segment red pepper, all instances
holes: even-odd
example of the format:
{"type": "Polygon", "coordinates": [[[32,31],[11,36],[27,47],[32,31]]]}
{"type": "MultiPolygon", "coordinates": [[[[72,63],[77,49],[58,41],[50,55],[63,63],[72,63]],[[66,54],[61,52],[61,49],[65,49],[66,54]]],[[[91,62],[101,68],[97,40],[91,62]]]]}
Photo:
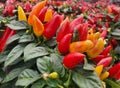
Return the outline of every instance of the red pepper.
{"type": "Polygon", "coordinates": [[[58,45],[58,49],[61,54],[66,54],[69,50],[69,46],[72,38],[72,34],[70,33],[68,34],[66,34],[60,41],[58,45]]]}
{"type": "Polygon", "coordinates": [[[113,43],[111,44],[115,46],[119,43],[118,42],[116,39],[112,39],[111,43],[113,43]]]}
{"type": "Polygon", "coordinates": [[[110,77],[113,77],[111,78],[115,77],[116,73],[119,71],[120,67],[120,62],[119,62],[116,64],[107,71],[110,73],[110,77]]]}
{"type": "Polygon", "coordinates": [[[97,63],[101,60],[107,56],[102,55],[98,55],[98,56],[92,59],[93,61],[97,63]]]}
{"type": "Polygon", "coordinates": [[[60,41],[65,35],[69,33],[70,23],[71,22],[67,21],[61,26],[60,30],[57,35],[57,42],[61,42],[60,41]]]}
{"type": "Polygon", "coordinates": [[[53,16],[52,20],[51,20],[47,23],[46,23],[44,27],[45,27],[45,29],[43,33],[43,34],[47,39],[51,39],[56,33],[56,32],[60,25],[63,19],[63,17],[57,14],[58,15],[53,16]]]}
{"type": "Polygon", "coordinates": [[[97,66],[102,65],[103,65],[104,68],[109,66],[112,61],[112,57],[108,57],[104,58],[98,62],[97,66]]]}
{"type": "Polygon", "coordinates": [[[2,52],[5,46],[8,39],[16,33],[16,31],[15,30],[11,30],[11,29],[7,27],[1,38],[0,45],[0,52],[2,52]]]}
{"type": "Polygon", "coordinates": [[[40,12],[38,16],[38,17],[41,21],[42,23],[44,20],[45,14],[48,8],[49,7],[44,7],[40,12]]]}
{"type": "Polygon", "coordinates": [[[70,53],[63,58],[63,63],[66,68],[71,69],[75,67],[77,66],[75,65],[79,65],[77,64],[82,63],[85,57],[85,55],[81,53],[75,52],[71,53],[70,53]]]}
{"type": "Polygon", "coordinates": [[[110,27],[108,22],[106,22],[105,25],[106,28],[109,28],[110,27]]]}
{"type": "Polygon", "coordinates": [[[25,13],[26,12],[30,12],[32,7],[31,3],[28,1],[27,1],[24,6],[25,13]]]}
{"type": "Polygon", "coordinates": [[[113,22],[114,20],[116,22],[120,17],[119,13],[118,15],[117,15],[113,18],[113,22]]]}
{"type": "Polygon", "coordinates": [[[116,73],[115,77],[118,81],[120,78],[120,70],[116,73]]]}
{"type": "Polygon", "coordinates": [[[88,31],[88,24],[86,23],[82,25],[80,24],[78,27],[79,37],[80,41],[83,41],[87,39],[88,31]]]}
{"type": "Polygon", "coordinates": [[[107,34],[107,30],[105,30],[107,29],[103,30],[100,36],[101,37],[104,39],[106,38],[107,34]]]}
{"type": "Polygon", "coordinates": [[[76,26],[82,23],[84,18],[83,16],[79,16],[79,17],[73,20],[70,24],[70,33],[73,33],[76,26]]]}
{"type": "Polygon", "coordinates": [[[102,51],[101,55],[103,55],[107,56],[110,52],[111,49],[112,51],[112,47],[113,46],[109,45],[102,51]]]}

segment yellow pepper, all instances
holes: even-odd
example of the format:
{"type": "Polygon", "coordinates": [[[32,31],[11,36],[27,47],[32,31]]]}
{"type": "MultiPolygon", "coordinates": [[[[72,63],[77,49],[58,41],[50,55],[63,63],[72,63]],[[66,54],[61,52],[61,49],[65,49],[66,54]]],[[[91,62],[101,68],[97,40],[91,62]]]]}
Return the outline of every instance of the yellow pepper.
{"type": "Polygon", "coordinates": [[[51,20],[52,18],[52,14],[53,16],[52,12],[53,14],[52,9],[48,9],[46,13],[45,14],[44,22],[47,22],[51,20]]]}
{"type": "Polygon", "coordinates": [[[57,72],[54,72],[50,73],[48,77],[55,79],[58,79],[59,77],[59,76],[57,72]]]}
{"type": "Polygon", "coordinates": [[[34,14],[33,19],[33,26],[32,24],[33,28],[33,31],[36,36],[39,37],[43,34],[44,28],[43,24],[42,23],[38,18],[38,16],[37,18],[34,14]]]}
{"type": "Polygon", "coordinates": [[[69,51],[72,52],[78,52],[82,53],[85,52],[90,49],[94,46],[93,42],[90,40],[86,40],[84,41],[72,42],[70,45],[69,51]]]}
{"type": "Polygon", "coordinates": [[[106,79],[109,75],[109,72],[106,71],[100,75],[100,79],[102,80],[106,79]]]}
{"type": "Polygon", "coordinates": [[[101,74],[103,69],[103,65],[98,65],[100,66],[96,66],[94,70],[99,77],[100,75],[101,74]]]}
{"type": "Polygon", "coordinates": [[[98,56],[102,51],[104,47],[104,40],[101,38],[99,38],[93,48],[88,50],[87,51],[88,56],[91,56],[89,57],[94,58],[98,56]]]}
{"type": "Polygon", "coordinates": [[[21,6],[18,6],[18,20],[21,21],[27,21],[27,19],[26,15],[21,6]]]}

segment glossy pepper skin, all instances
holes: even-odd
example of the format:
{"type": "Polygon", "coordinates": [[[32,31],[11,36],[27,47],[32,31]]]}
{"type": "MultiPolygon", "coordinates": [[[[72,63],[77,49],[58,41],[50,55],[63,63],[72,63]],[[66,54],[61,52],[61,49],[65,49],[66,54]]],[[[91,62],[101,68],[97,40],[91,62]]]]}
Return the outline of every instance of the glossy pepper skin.
{"type": "Polygon", "coordinates": [[[7,40],[17,32],[14,30],[12,30],[8,27],[7,26],[3,34],[2,35],[0,42],[0,52],[2,52],[4,50],[7,40]]]}
{"type": "Polygon", "coordinates": [[[81,24],[77,26],[78,31],[79,35],[80,42],[81,41],[83,41],[87,39],[88,29],[88,24],[86,22],[85,24],[81,24]]]}
{"type": "Polygon", "coordinates": [[[100,79],[102,80],[106,79],[109,75],[109,72],[106,71],[100,75],[100,79]]]}
{"type": "Polygon", "coordinates": [[[104,47],[104,40],[101,38],[99,38],[96,43],[94,47],[91,49],[87,51],[88,56],[91,56],[89,57],[94,58],[98,56],[102,51],[104,47]]]}
{"type": "Polygon", "coordinates": [[[60,25],[63,19],[63,17],[57,14],[58,15],[53,16],[53,17],[50,21],[46,23],[44,27],[45,29],[43,33],[43,34],[47,39],[51,39],[56,33],[56,32],[60,25]]]}
{"type": "Polygon", "coordinates": [[[18,20],[21,21],[27,21],[27,18],[25,13],[21,6],[18,6],[18,20]]]}
{"type": "Polygon", "coordinates": [[[109,75],[111,78],[115,77],[116,73],[119,71],[120,67],[120,62],[119,62],[116,64],[107,71],[111,74],[109,75]]]}
{"type": "Polygon", "coordinates": [[[100,36],[101,38],[105,39],[107,35],[107,30],[103,30],[100,36]]]}
{"type": "Polygon", "coordinates": [[[79,65],[77,64],[82,63],[85,57],[85,55],[81,53],[75,52],[71,53],[70,53],[66,55],[63,59],[63,64],[66,68],[71,69],[75,67],[77,66],[75,65],[79,65]]]}
{"type": "Polygon", "coordinates": [[[98,65],[100,66],[96,66],[94,70],[99,77],[102,72],[103,70],[103,65],[98,65]]]}
{"type": "Polygon", "coordinates": [[[65,20],[65,22],[60,26],[60,30],[57,35],[56,40],[57,38],[57,42],[60,42],[63,37],[67,34],[69,33],[70,24],[69,20],[65,20]]]}
{"type": "Polygon", "coordinates": [[[69,51],[72,52],[78,52],[82,53],[85,52],[90,49],[94,46],[93,42],[90,40],[84,40],[86,41],[82,41],[72,42],[70,45],[69,51]]]}
{"type": "Polygon", "coordinates": [[[42,21],[40,22],[44,22],[45,14],[48,8],[49,7],[44,6],[46,7],[43,7],[39,13],[38,18],[40,18],[38,19],[42,21]]]}
{"type": "Polygon", "coordinates": [[[65,54],[69,52],[69,46],[72,38],[72,34],[70,33],[68,34],[67,34],[62,38],[58,44],[58,50],[61,54],[65,54]]]}
{"type": "Polygon", "coordinates": [[[33,26],[32,24],[33,28],[33,31],[36,36],[39,37],[43,34],[44,28],[43,24],[42,23],[38,18],[38,16],[37,18],[34,14],[33,19],[33,26]]]}
{"type": "Polygon", "coordinates": [[[48,22],[52,19],[53,15],[53,13],[52,9],[48,8],[45,14],[44,21],[44,22],[48,22]]]}
{"type": "Polygon", "coordinates": [[[112,61],[112,57],[105,57],[107,58],[103,58],[103,59],[99,61],[97,65],[103,65],[104,68],[109,66],[112,61]]]}
{"type": "Polygon", "coordinates": [[[109,45],[102,51],[101,55],[103,55],[107,56],[109,53],[111,49],[112,51],[112,47],[113,46],[109,45]]]}
{"type": "Polygon", "coordinates": [[[71,34],[72,33],[73,33],[76,26],[82,23],[84,18],[83,16],[79,16],[79,17],[73,20],[70,24],[70,30],[69,28],[71,34]]]}
{"type": "Polygon", "coordinates": [[[37,16],[38,18],[39,13],[41,10],[46,4],[47,0],[43,1],[42,1],[35,5],[30,13],[28,17],[28,24],[31,25],[32,25],[33,19],[33,15],[37,16]]]}

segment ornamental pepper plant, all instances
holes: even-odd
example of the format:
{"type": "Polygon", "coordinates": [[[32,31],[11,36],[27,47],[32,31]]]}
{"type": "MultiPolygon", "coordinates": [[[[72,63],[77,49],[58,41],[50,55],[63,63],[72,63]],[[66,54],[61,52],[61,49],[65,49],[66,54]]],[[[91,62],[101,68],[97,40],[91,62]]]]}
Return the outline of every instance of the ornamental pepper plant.
{"type": "Polygon", "coordinates": [[[94,3],[77,0],[56,1],[52,0],[23,0],[19,1],[13,0],[7,0],[7,3],[0,3],[0,88],[61,88],[120,88],[120,14],[120,6],[110,3],[106,2],[106,0],[100,0],[94,3]]]}

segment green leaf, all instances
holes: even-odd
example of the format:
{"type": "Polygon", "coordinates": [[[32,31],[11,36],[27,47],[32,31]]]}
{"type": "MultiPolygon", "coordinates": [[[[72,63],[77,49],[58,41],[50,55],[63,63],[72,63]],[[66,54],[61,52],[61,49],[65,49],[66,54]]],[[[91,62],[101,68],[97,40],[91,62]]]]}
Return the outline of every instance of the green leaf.
{"type": "Polygon", "coordinates": [[[8,45],[9,44],[19,39],[21,37],[17,34],[16,34],[11,37],[9,39],[6,44],[8,45]]]}
{"type": "Polygon", "coordinates": [[[12,29],[15,30],[27,29],[27,23],[24,21],[14,21],[16,20],[12,21],[8,24],[5,25],[12,29]]]}
{"type": "Polygon", "coordinates": [[[38,80],[37,82],[33,84],[31,88],[43,88],[45,85],[46,84],[44,80],[38,80]]]}
{"type": "Polygon", "coordinates": [[[8,55],[5,61],[5,67],[12,64],[12,63],[18,59],[20,59],[18,58],[22,55],[23,51],[23,46],[21,45],[16,45],[18,46],[14,47],[8,55]]]}
{"type": "Polygon", "coordinates": [[[34,36],[32,35],[24,35],[20,37],[19,43],[30,42],[34,40],[34,36]]]}
{"type": "Polygon", "coordinates": [[[0,53],[0,64],[4,62],[9,52],[7,51],[3,51],[5,52],[0,53]]]}
{"type": "Polygon", "coordinates": [[[34,82],[41,78],[41,75],[38,74],[38,72],[30,69],[27,69],[25,70],[20,74],[16,83],[16,86],[23,86],[27,87],[28,86],[34,82]]]}
{"type": "Polygon", "coordinates": [[[98,74],[96,74],[93,72],[80,69],[79,68],[80,72],[77,72],[73,71],[72,78],[75,83],[80,87],[78,88],[102,88],[101,82],[97,75],[98,74]]]}
{"type": "Polygon", "coordinates": [[[22,67],[14,69],[8,73],[2,83],[5,83],[10,81],[16,78],[26,67],[22,67]]]}
{"type": "Polygon", "coordinates": [[[51,54],[51,59],[50,59],[53,64],[53,68],[55,72],[59,73],[61,76],[62,78],[65,74],[65,70],[61,62],[62,59],[61,59],[59,55],[55,54],[51,54]]]}
{"type": "Polygon", "coordinates": [[[85,62],[83,68],[85,70],[94,71],[94,68],[92,64],[88,63],[87,59],[85,57],[84,62],[85,62]]]}
{"type": "Polygon", "coordinates": [[[51,88],[58,88],[59,82],[58,84],[58,80],[47,78],[46,80],[46,84],[51,88]]]}
{"type": "Polygon", "coordinates": [[[107,79],[105,79],[106,84],[110,85],[111,87],[112,88],[120,88],[120,84],[111,80],[107,79]]]}
{"type": "Polygon", "coordinates": [[[27,49],[25,49],[24,54],[24,61],[26,61],[39,57],[44,56],[49,54],[45,47],[30,47],[28,46],[26,47],[27,49]],[[28,48],[28,47],[29,47],[30,48],[28,48]]]}
{"type": "Polygon", "coordinates": [[[51,58],[46,56],[45,57],[39,58],[37,60],[37,67],[39,71],[43,74],[44,73],[50,73],[53,69],[53,63],[50,62],[50,60],[51,58]]]}

